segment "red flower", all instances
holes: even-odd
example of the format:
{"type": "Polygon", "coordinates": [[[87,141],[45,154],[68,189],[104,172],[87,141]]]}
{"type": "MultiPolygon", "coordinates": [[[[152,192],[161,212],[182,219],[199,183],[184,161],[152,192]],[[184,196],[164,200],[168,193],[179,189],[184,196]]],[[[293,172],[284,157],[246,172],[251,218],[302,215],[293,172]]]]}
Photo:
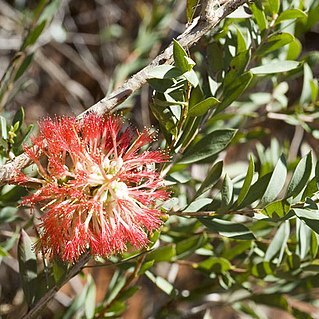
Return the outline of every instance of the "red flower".
{"type": "Polygon", "coordinates": [[[110,116],[104,118],[90,113],[81,122],[74,118],[65,117],[43,120],[40,124],[40,133],[33,141],[33,147],[27,148],[26,152],[37,166],[40,178],[31,178],[21,173],[17,174],[16,183],[40,183],[41,187],[29,196],[24,198],[22,204],[31,206],[40,205],[43,213],[39,227],[40,245],[43,251],[50,256],[59,256],[63,261],[75,262],[88,248],[92,255],[105,257],[125,251],[128,243],[138,249],[148,244],[148,233],[158,229],[162,223],[161,212],[157,207],[158,202],[167,199],[168,193],[163,187],[163,181],[153,164],[167,161],[168,157],[161,151],[144,150],[144,146],[153,141],[153,135],[148,129],[138,133],[136,138],[130,129],[124,130],[120,117],[110,116]]]}

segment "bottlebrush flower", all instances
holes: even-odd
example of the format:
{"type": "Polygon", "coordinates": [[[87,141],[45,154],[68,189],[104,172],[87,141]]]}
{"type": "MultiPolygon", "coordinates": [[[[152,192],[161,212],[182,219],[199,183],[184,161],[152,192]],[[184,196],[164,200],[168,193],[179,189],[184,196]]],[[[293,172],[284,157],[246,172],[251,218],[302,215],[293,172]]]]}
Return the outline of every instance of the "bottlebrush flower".
{"type": "Polygon", "coordinates": [[[162,223],[160,210],[156,206],[159,201],[167,199],[168,193],[163,186],[163,180],[152,165],[169,160],[167,156],[161,151],[143,150],[142,148],[152,142],[154,137],[150,130],[145,130],[134,135],[130,128],[124,129],[121,119],[115,116],[101,117],[90,113],[81,121],[71,117],[50,118],[42,120],[39,125],[40,129],[39,135],[33,139],[33,146],[26,149],[27,154],[37,166],[40,178],[29,177],[20,172],[15,179],[15,183],[22,184],[37,183],[42,186],[32,194],[23,199],[22,204],[33,207],[39,205],[43,213],[39,227],[39,244],[43,252],[51,256],[59,256],[63,261],[74,262],[88,249],[92,255],[106,257],[126,250],[128,244],[140,249],[148,244],[148,233],[158,229],[162,223]]]}

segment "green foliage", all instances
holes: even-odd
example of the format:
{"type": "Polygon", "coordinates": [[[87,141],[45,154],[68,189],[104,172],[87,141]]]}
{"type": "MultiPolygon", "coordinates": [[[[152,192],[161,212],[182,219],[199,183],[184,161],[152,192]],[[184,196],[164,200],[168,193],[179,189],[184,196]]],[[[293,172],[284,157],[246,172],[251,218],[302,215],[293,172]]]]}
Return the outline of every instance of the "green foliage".
{"type": "MultiPolygon", "coordinates": [[[[315,1],[266,1],[258,0],[247,4],[248,17],[227,18],[195,48],[185,49],[182,41],[172,40],[173,65],[163,64],[147,70],[148,83],[152,91],[150,111],[159,130],[159,144],[172,157],[159,168],[173,196],[162,206],[164,224],[158,232],[150,235],[150,246],[136,252],[132,247],[125,253],[105,259],[99,258],[93,265],[112,268],[112,278],[101,301],[96,305],[96,295],[99,282],[94,280],[94,276],[87,275],[83,288],[68,306],[57,315],[63,318],[118,318],[126,312],[128,300],[147,284],[161,297],[153,302],[153,318],[182,318],[196,310],[198,304],[204,305],[206,312],[216,304],[207,299],[209,295],[218,296],[218,307],[227,307],[237,314],[244,314],[250,318],[266,318],[259,305],[280,309],[297,318],[313,318],[312,310],[305,310],[290,301],[294,299],[315,308],[317,296],[313,293],[319,286],[319,257],[318,253],[319,233],[319,171],[318,150],[313,147],[319,138],[318,119],[318,72],[319,60],[317,52],[310,52],[304,39],[319,23],[319,4],[315,1]],[[184,267],[190,276],[185,280],[178,271],[175,277],[171,274],[184,267]]],[[[14,254],[12,249],[17,243],[19,270],[26,303],[32,307],[52,287],[60,287],[72,267],[57,260],[51,260],[40,268],[33,247],[33,241],[23,229],[31,228],[32,218],[22,221],[16,206],[26,191],[20,187],[5,185],[0,188],[0,223],[15,225],[12,237],[0,241],[0,260],[14,254]]],[[[28,31],[24,39],[15,63],[10,64],[0,85],[0,105],[2,109],[14,95],[13,87],[25,76],[34,58],[34,48],[57,10],[57,0],[47,4],[42,0],[31,16],[28,31]]],[[[144,15],[132,46],[136,58],[132,63],[117,65],[114,83],[119,82],[146,64],[145,56],[162,38],[162,26],[168,17],[173,18],[168,8],[161,9],[157,1],[150,16],[144,15]]],[[[0,116],[1,145],[0,152],[2,164],[23,152],[22,145],[27,142],[33,126],[25,126],[25,109],[21,108],[14,114],[0,116]]],[[[187,1],[185,9],[188,22],[194,21],[201,1],[187,1]]],[[[101,38],[124,32],[118,24],[116,28],[101,34],[101,38]]],[[[125,112],[132,111],[123,106],[125,112]]]]}

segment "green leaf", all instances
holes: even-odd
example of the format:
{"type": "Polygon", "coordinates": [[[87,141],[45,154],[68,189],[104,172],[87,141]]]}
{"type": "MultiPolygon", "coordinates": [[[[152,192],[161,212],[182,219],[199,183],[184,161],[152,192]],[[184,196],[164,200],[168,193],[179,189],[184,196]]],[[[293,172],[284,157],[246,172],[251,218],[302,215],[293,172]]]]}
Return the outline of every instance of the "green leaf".
{"type": "Polygon", "coordinates": [[[193,201],[182,211],[185,212],[196,212],[200,210],[202,208],[208,205],[209,204],[211,204],[213,200],[210,198],[200,198],[193,201]]]}
{"type": "Polygon", "coordinates": [[[176,255],[176,249],[175,244],[168,244],[170,245],[162,246],[154,250],[147,254],[145,261],[149,261],[154,260],[154,262],[171,261],[176,255]]]}
{"type": "Polygon", "coordinates": [[[186,10],[187,20],[189,24],[193,19],[193,17],[195,13],[199,0],[187,0],[186,10]]]}
{"type": "Polygon", "coordinates": [[[216,130],[205,136],[198,142],[194,145],[188,148],[180,162],[180,163],[185,164],[193,163],[202,160],[211,156],[219,153],[226,148],[233,138],[237,131],[233,129],[219,129],[221,130],[216,130]]]}
{"type": "Polygon", "coordinates": [[[222,185],[221,192],[221,209],[224,210],[228,208],[231,205],[233,196],[233,185],[231,180],[228,175],[229,174],[226,174],[222,185]]]}
{"type": "Polygon", "coordinates": [[[282,32],[284,33],[270,35],[264,43],[260,46],[258,48],[256,52],[257,55],[265,55],[271,52],[279,49],[288,44],[294,40],[294,36],[292,34],[282,32]]]}
{"type": "Polygon", "coordinates": [[[295,61],[282,61],[280,62],[275,62],[264,65],[259,66],[251,69],[249,70],[254,74],[258,75],[271,74],[276,73],[287,72],[296,68],[299,67],[300,63],[295,61]]]}
{"type": "Polygon", "coordinates": [[[238,54],[247,50],[246,42],[244,37],[242,33],[239,28],[235,25],[237,36],[237,49],[236,53],[238,54]]]}
{"type": "Polygon", "coordinates": [[[241,75],[242,75],[249,61],[250,57],[250,50],[246,50],[237,54],[235,57],[233,57],[229,65],[229,69],[223,81],[223,86],[227,88],[228,86],[232,85],[235,80],[241,75]]]}
{"type": "Polygon", "coordinates": [[[274,201],[282,189],[285,184],[287,173],[286,161],[283,155],[279,158],[279,159],[272,174],[271,178],[264,194],[260,202],[259,206],[263,207],[264,206],[274,201]]]}
{"type": "Polygon", "coordinates": [[[294,208],[293,210],[298,218],[305,222],[306,225],[318,234],[319,234],[319,211],[317,210],[311,210],[299,208],[294,208]]]}
{"type": "Polygon", "coordinates": [[[307,63],[304,63],[304,72],[303,85],[302,92],[300,98],[300,104],[303,105],[304,105],[312,101],[312,93],[311,86],[310,84],[313,79],[313,74],[311,69],[307,63]]]}
{"type": "Polygon", "coordinates": [[[174,39],[173,42],[173,54],[174,60],[176,67],[182,71],[182,73],[184,73],[191,70],[192,68],[192,67],[189,63],[185,57],[189,57],[183,47],[179,44],[179,42],[174,39]]]}
{"type": "Polygon", "coordinates": [[[202,234],[193,236],[185,239],[176,243],[176,254],[178,259],[185,258],[189,256],[193,253],[199,248],[206,244],[208,239],[206,234],[204,232],[203,236],[202,234]]]}
{"type": "Polygon", "coordinates": [[[301,10],[300,9],[292,8],[294,9],[289,9],[284,11],[281,13],[280,14],[275,23],[275,25],[283,21],[288,20],[302,18],[307,18],[307,14],[301,10]]]}
{"type": "Polygon", "coordinates": [[[217,108],[215,112],[215,114],[216,114],[222,111],[227,107],[241,95],[246,89],[250,83],[254,75],[250,72],[245,72],[245,73],[238,77],[232,84],[227,87],[224,88],[223,97],[220,104],[217,108]]]}
{"type": "Polygon", "coordinates": [[[246,197],[241,204],[237,209],[242,208],[248,206],[261,198],[265,192],[271,178],[271,174],[270,173],[263,176],[254,183],[250,188],[246,197]]]}
{"type": "Polygon", "coordinates": [[[2,116],[0,116],[1,133],[1,135],[2,139],[7,140],[8,136],[7,131],[6,119],[2,116]]]}
{"type": "Polygon", "coordinates": [[[210,97],[198,103],[189,109],[188,115],[193,117],[196,116],[201,116],[205,114],[208,110],[214,107],[218,104],[220,103],[220,101],[213,97],[210,97]]]}
{"type": "Polygon", "coordinates": [[[15,114],[13,118],[12,124],[13,126],[17,123],[19,123],[18,126],[17,130],[14,131],[18,131],[23,123],[24,122],[25,114],[23,107],[20,107],[20,108],[15,114]]]}
{"type": "Polygon", "coordinates": [[[219,273],[224,273],[230,270],[232,267],[231,263],[226,259],[221,257],[211,257],[203,261],[198,264],[198,268],[201,269],[211,272],[221,274],[219,273]]]}
{"type": "Polygon", "coordinates": [[[148,261],[144,262],[140,269],[138,273],[140,275],[142,275],[149,269],[153,266],[155,261],[153,260],[148,261]]]}
{"type": "Polygon", "coordinates": [[[297,60],[302,51],[302,46],[300,42],[296,37],[288,46],[287,54],[286,56],[286,60],[297,60]]]}
{"type": "Polygon", "coordinates": [[[199,80],[194,70],[192,69],[184,73],[183,74],[183,75],[192,86],[193,87],[197,87],[199,83],[199,80]]]}
{"type": "Polygon", "coordinates": [[[194,197],[195,198],[202,194],[214,186],[218,181],[221,176],[223,168],[223,163],[224,162],[220,161],[213,166],[212,166],[207,175],[207,176],[197,191],[194,197]]]}
{"type": "Polygon", "coordinates": [[[259,278],[263,278],[269,275],[272,275],[275,267],[274,266],[273,264],[267,261],[264,261],[254,265],[253,266],[251,270],[252,275],[259,278]]]}
{"type": "Polygon", "coordinates": [[[28,68],[30,65],[33,59],[33,54],[34,53],[30,54],[26,57],[21,65],[17,71],[15,75],[14,81],[17,81],[24,73],[28,68]]]}
{"type": "Polygon", "coordinates": [[[223,236],[236,239],[246,240],[250,240],[256,238],[253,234],[245,225],[235,222],[228,221],[216,218],[202,217],[199,218],[199,221],[202,223],[211,231],[216,232],[223,236]]]}
{"type": "Polygon", "coordinates": [[[29,46],[34,44],[37,40],[41,34],[44,29],[46,24],[46,20],[44,20],[35,27],[29,34],[25,40],[22,47],[22,50],[26,49],[29,46]]]}
{"type": "Polygon", "coordinates": [[[164,79],[171,79],[176,78],[182,75],[182,72],[177,68],[171,65],[164,64],[162,65],[156,66],[147,72],[147,76],[149,80],[151,78],[164,79]]]}
{"type": "Polygon", "coordinates": [[[289,204],[286,200],[278,200],[267,205],[261,212],[267,216],[271,218],[277,219],[280,218],[284,217],[290,210],[291,206],[289,204]]]}
{"type": "Polygon", "coordinates": [[[53,262],[53,266],[52,267],[54,279],[57,284],[61,282],[65,277],[66,273],[67,275],[68,264],[63,262],[59,259],[55,259],[53,262]]]}
{"type": "Polygon", "coordinates": [[[85,304],[85,301],[87,293],[87,286],[85,286],[79,295],[77,295],[74,299],[72,303],[68,308],[66,312],[66,313],[63,314],[63,319],[68,319],[75,318],[75,314],[81,309],[83,309],[83,305],[85,304]]]}
{"type": "Polygon", "coordinates": [[[250,4],[250,8],[255,18],[257,23],[260,30],[261,31],[262,31],[268,28],[268,25],[264,11],[264,9],[262,5],[260,0],[257,0],[250,4]]]}
{"type": "Polygon", "coordinates": [[[272,15],[273,14],[277,14],[279,10],[280,6],[280,0],[269,0],[269,6],[271,10],[272,15]]]}
{"type": "MultiPolygon", "coordinates": [[[[286,246],[287,241],[289,237],[290,231],[289,221],[284,221],[280,226],[276,234],[267,249],[264,259],[265,261],[269,261],[273,259],[279,252],[283,251],[283,250],[286,246]]],[[[281,254],[281,258],[279,258],[279,262],[276,264],[279,264],[283,254],[281,254]]]]}
{"type": "Polygon", "coordinates": [[[170,296],[176,295],[175,294],[175,290],[174,286],[165,279],[159,276],[155,276],[154,274],[149,271],[148,270],[145,274],[155,285],[165,293],[170,296]]]}
{"type": "Polygon", "coordinates": [[[85,314],[87,319],[91,319],[94,318],[95,310],[96,289],[96,287],[93,278],[89,273],[87,280],[87,292],[85,300],[85,314]]]}
{"type": "Polygon", "coordinates": [[[285,310],[288,310],[289,308],[288,302],[284,296],[285,295],[277,294],[253,294],[250,299],[259,304],[267,305],[268,306],[277,308],[285,310]]]}
{"type": "Polygon", "coordinates": [[[306,222],[302,222],[299,218],[296,221],[296,233],[297,241],[296,254],[300,256],[301,260],[305,258],[310,250],[311,242],[311,236],[312,232],[306,221],[304,220],[306,222]]]}
{"type": "Polygon", "coordinates": [[[27,233],[22,229],[20,233],[20,236],[18,244],[18,254],[19,268],[19,272],[26,301],[29,306],[35,301],[37,291],[37,287],[33,284],[31,284],[37,276],[37,268],[36,255],[32,246],[33,245],[31,240],[27,233]]]}
{"type": "Polygon", "coordinates": [[[318,186],[316,181],[316,177],[314,177],[308,182],[306,187],[302,195],[301,201],[302,200],[306,199],[305,198],[313,196],[313,194],[317,192],[318,190],[318,186]]]}
{"type": "Polygon", "coordinates": [[[290,182],[288,186],[286,197],[292,197],[290,196],[296,197],[303,190],[307,183],[309,179],[311,173],[312,167],[312,156],[310,152],[309,154],[301,159],[296,168],[290,182]]]}
{"type": "Polygon", "coordinates": [[[254,161],[252,156],[250,156],[250,159],[248,168],[244,182],[237,199],[237,205],[240,205],[246,197],[249,191],[253,178],[255,168],[254,165],[254,161]]]}

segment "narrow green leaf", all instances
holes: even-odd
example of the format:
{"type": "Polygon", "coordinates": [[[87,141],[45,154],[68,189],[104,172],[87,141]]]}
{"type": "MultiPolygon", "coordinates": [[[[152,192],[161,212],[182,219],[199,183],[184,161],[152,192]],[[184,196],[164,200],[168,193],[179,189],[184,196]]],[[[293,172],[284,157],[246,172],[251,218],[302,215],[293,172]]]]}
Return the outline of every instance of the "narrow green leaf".
{"type": "Polygon", "coordinates": [[[35,55],[32,53],[26,57],[21,65],[17,71],[15,75],[14,81],[16,81],[23,75],[30,65],[33,59],[33,55],[35,55]]]}
{"type": "Polygon", "coordinates": [[[227,146],[231,141],[236,134],[236,130],[232,129],[223,129],[219,130],[216,130],[205,136],[198,142],[194,145],[188,148],[180,162],[180,163],[185,164],[194,163],[194,162],[202,160],[211,156],[217,154],[227,147],[227,146]]]}
{"type": "Polygon", "coordinates": [[[227,87],[224,88],[223,97],[220,104],[217,108],[215,112],[215,114],[216,114],[222,111],[238,98],[239,98],[246,89],[250,83],[254,75],[250,72],[246,72],[240,76],[230,85],[226,88],[227,87]]]}
{"type": "Polygon", "coordinates": [[[164,64],[162,65],[156,66],[147,72],[147,78],[150,79],[150,78],[163,79],[165,78],[170,79],[176,78],[182,75],[182,72],[177,68],[171,65],[164,64]]]}
{"type": "Polygon", "coordinates": [[[269,275],[272,275],[274,271],[275,266],[271,263],[267,261],[264,261],[257,264],[254,264],[251,270],[252,275],[259,278],[263,278],[269,275]]]}
{"type": "Polygon", "coordinates": [[[258,179],[253,185],[252,184],[244,200],[243,201],[237,208],[238,209],[248,206],[261,198],[265,192],[271,178],[271,174],[269,173],[258,179]]]}
{"type": "Polygon", "coordinates": [[[72,303],[68,308],[67,310],[63,315],[63,319],[70,319],[75,318],[75,314],[81,309],[83,309],[83,305],[85,304],[85,300],[87,293],[87,286],[85,286],[81,293],[75,297],[72,303]]]}
{"type": "Polygon", "coordinates": [[[301,159],[296,168],[290,182],[288,186],[286,197],[292,197],[290,196],[296,197],[303,190],[307,183],[309,179],[311,173],[312,167],[312,156],[310,152],[309,154],[301,159]]]}
{"type": "Polygon", "coordinates": [[[300,104],[303,105],[304,105],[312,101],[312,94],[310,82],[313,80],[313,74],[311,69],[307,63],[304,63],[304,72],[303,85],[302,92],[300,98],[300,104]]]}
{"type": "Polygon", "coordinates": [[[221,209],[224,210],[228,208],[232,202],[233,194],[233,185],[231,180],[228,175],[229,174],[226,174],[222,185],[221,194],[221,209]]]}
{"type": "Polygon", "coordinates": [[[29,34],[25,40],[23,44],[22,49],[23,50],[29,46],[34,44],[42,33],[42,32],[44,29],[46,24],[46,20],[44,20],[35,27],[29,34]]]}
{"type": "Polygon", "coordinates": [[[296,254],[299,255],[301,260],[303,260],[307,255],[310,250],[311,242],[311,233],[312,235],[311,227],[308,227],[308,224],[306,220],[300,221],[302,220],[298,219],[296,221],[296,233],[297,241],[296,254]]]}
{"type": "Polygon", "coordinates": [[[185,258],[190,255],[194,253],[197,249],[201,247],[207,243],[207,236],[204,232],[203,236],[202,234],[193,236],[185,239],[176,243],[176,256],[178,259],[185,258]]]}
{"type": "Polygon", "coordinates": [[[282,12],[277,19],[275,23],[275,25],[283,21],[288,20],[302,18],[307,18],[307,14],[301,10],[300,9],[292,8],[294,9],[289,9],[282,12]]]}
{"type": "Polygon", "coordinates": [[[189,57],[183,47],[179,44],[179,42],[174,39],[173,42],[173,54],[174,60],[176,67],[180,69],[182,72],[183,73],[191,70],[192,68],[184,57],[189,57]]]}
{"type": "Polygon", "coordinates": [[[202,223],[211,231],[216,232],[223,236],[236,239],[246,240],[250,240],[255,238],[254,234],[244,225],[239,223],[235,222],[228,221],[216,218],[210,218],[202,217],[197,219],[202,223]]]}
{"type": "Polygon", "coordinates": [[[211,272],[221,274],[219,273],[224,273],[230,270],[232,267],[231,263],[226,259],[221,257],[211,257],[203,261],[198,264],[198,268],[201,269],[211,272]]]}
{"type": "Polygon", "coordinates": [[[155,262],[170,261],[176,256],[176,249],[175,244],[168,244],[170,245],[162,246],[154,250],[147,254],[145,261],[149,261],[154,260],[155,262]]]}
{"type": "Polygon", "coordinates": [[[242,33],[238,27],[236,25],[235,28],[236,26],[237,42],[237,49],[236,53],[238,54],[247,50],[246,42],[244,37],[242,33]]]}
{"type": "Polygon", "coordinates": [[[185,212],[196,212],[203,208],[204,207],[212,203],[213,199],[211,198],[200,198],[193,201],[182,211],[185,212]]]}
{"type": "Polygon", "coordinates": [[[142,275],[149,269],[153,266],[155,261],[153,260],[148,261],[144,262],[140,269],[138,273],[140,275],[142,275]]]}
{"type": "Polygon", "coordinates": [[[174,286],[165,279],[164,278],[159,276],[155,276],[154,274],[149,271],[146,271],[145,275],[160,289],[165,293],[170,296],[176,295],[175,294],[175,290],[174,286]]]}
{"type": "Polygon", "coordinates": [[[18,127],[15,131],[18,131],[23,123],[24,121],[25,116],[25,112],[23,107],[20,107],[18,111],[15,114],[13,118],[12,123],[13,126],[17,123],[19,122],[18,127]]]}
{"type": "Polygon", "coordinates": [[[249,70],[254,74],[258,75],[271,74],[276,73],[287,72],[296,68],[299,67],[300,63],[296,61],[282,61],[280,62],[275,62],[264,65],[259,66],[251,69],[249,70]]]}
{"type": "Polygon", "coordinates": [[[279,10],[280,6],[280,0],[269,0],[269,6],[271,10],[272,14],[277,14],[279,10]]]}
{"type": "Polygon", "coordinates": [[[1,133],[1,135],[2,139],[7,140],[8,136],[7,132],[7,128],[6,119],[2,116],[0,116],[1,133]]]}
{"type": "Polygon", "coordinates": [[[299,219],[300,219],[310,228],[318,234],[319,234],[319,211],[317,210],[312,210],[295,208],[293,210],[299,219]]]}
{"type": "Polygon", "coordinates": [[[91,275],[88,275],[87,282],[87,292],[85,300],[85,314],[87,319],[91,319],[94,318],[95,310],[96,291],[96,287],[93,279],[91,275]]]}
{"type": "Polygon", "coordinates": [[[213,97],[210,97],[198,103],[189,109],[189,113],[188,111],[189,116],[201,116],[205,114],[208,110],[214,107],[218,104],[220,103],[220,101],[213,97]]]}
{"type": "Polygon", "coordinates": [[[199,0],[187,0],[186,9],[187,20],[189,24],[193,19],[193,17],[195,13],[199,0]]]}
{"type": "Polygon", "coordinates": [[[235,57],[233,57],[229,65],[229,68],[223,81],[223,86],[227,88],[228,87],[233,84],[234,80],[236,80],[239,76],[243,74],[248,63],[250,58],[250,50],[246,50],[237,54],[235,57]]]}
{"type": "Polygon", "coordinates": [[[311,237],[310,250],[312,258],[315,259],[317,256],[319,245],[318,240],[318,235],[314,232],[312,232],[311,237]]]}
{"type": "Polygon", "coordinates": [[[65,276],[67,273],[68,265],[67,263],[63,263],[60,259],[57,259],[53,261],[53,263],[52,267],[55,283],[59,284],[65,277],[65,276]]]}
{"type": "Polygon", "coordinates": [[[314,177],[308,182],[306,187],[302,195],[302,196],[301,200],[305,200],[307,197],[311,197],[315,193],[318,191],[318,186],[316,181],[316,177],[314,177]]]}
{"type": "Polygon", "coordinates": [[[287,201],[283,200],[278,200],[267,205],[261,212],[267,216],[275,219],[284,217],[290,210],[291,207],[287,201]]]}
{"type": "Polygon", "coordinates": [[[282,32],[284,33],[270,35],[264,43],[259,47],[258,48],[256,52],[257,55],[265,55],[273,51],[277,50],[290,43],[294,40],[294,36],[292,34],[282,32]]]}
{"type": "Polygon", "coordinates": [[[224,162],[220,161],[213,166],[212,167],[209,171],[206,178],[205,179],[202,183],[200,187],[197,191],[194,197],[195,198],[202,194],[214,186],[218,181],[221,176],[223,168],[223,163],[224,162]]]}
{"type": "Polygon", "coordinates": [[[279,159],[272,174],[271,178],[264,194],[260,202],[259,206],[263,207],[264,206],[273,201],[274,201],[282,189],[285,183],[287,175],[287,172],[286,161],[283,155],[279,158],[279,159]]]}
{"type": "Polygon", "coordinates": [[[296,38],[290,44],[289,42],[286,58],[286,60],[297,60],[302,51],[302,46],[300,41],[296,38]]]}
{"type": "Polygon", "coordinates": [[[269,261],[273,259],[283,248],[285,248],[287,241],[289,237],[290,231],[289,221],[284,221],[280,226],[277,232],[267,249],[264,259],[265,261],[269,261]]]}
{"type": "Polygon", "coordinates": [[[259,304],[267,305],[268,306],[277,308],[285,310],[288,310],[289,308],[288,302],[284,296],[285,295],[277,294],[253,294],[250,299],[259,304]]]}
{"type": "Polygon", "coordinates": [[[199,83],[199,80],[194,70],[193,69],[189,69],[191,70],[185,72],[184,74],[183,72],[183,75],[192,86],[193,87],[197,87],[199,83]]]}
{"type": "Polygon", "coordinates": [[[251,155],[248,168],[246,176],[244,182],[237,199],[237,205],[239,205],[242,203],[249,191],[253,178],[255,167],[254,163],[253,158],[251,155]]]}
{"type": "Polygon", "coordinates": [[[266,17],[264,11],[264,9],[260,0],[258,0],[250,4],[250,8],[255,18],[257,23],[260,30],[261,31],[262,31],[268,28],[268,25],[266,17]]]}
{"type": "Polygon", "coordinates": [[[36,255],[32,246],[33,245],[31,240],[27,233],[22,229],[20,233],[20,236],[18,244],[18,251],[19,271],[23,289],[26,301],[29,306],[34,302],[36,297],[37,287],[31,284],[33,280],[37,277],[37,268],[36,255]]]}

